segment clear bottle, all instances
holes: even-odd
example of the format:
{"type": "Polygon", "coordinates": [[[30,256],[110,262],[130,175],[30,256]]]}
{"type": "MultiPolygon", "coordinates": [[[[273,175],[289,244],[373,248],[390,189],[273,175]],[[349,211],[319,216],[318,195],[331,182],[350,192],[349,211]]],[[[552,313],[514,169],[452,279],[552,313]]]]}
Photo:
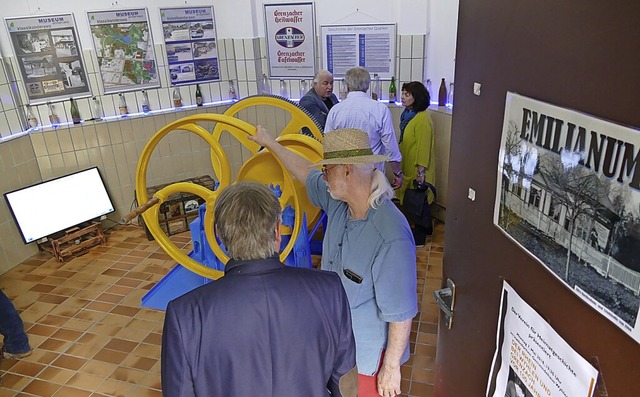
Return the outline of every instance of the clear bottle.
{"type": "Polygon", "coordinates": [[[438,106],[445,106],[446,104],[447,96],[447,92],[445,80],[446,79],[442,78],[439,90],[438,101],[438,106]]]}
{"type": "Polygon", "coordinates": [[[284,98],[289,98],[289,93],[287,89],[287,82],[283,80],[280,80],[280,96],[284,98]]]}
{"type": "Polygon", "coordinates": [[[60,122],[59,118],[55,112],[55,110],[54,106],[51,102],[47,102],[47,104],[49,111],[49,121],[51,125],[53,128],[57,128],[60,122]]]}
{"type": "Polygon", "coordinates": [[[454,86],[454,82],[450,82],[449,87],[448,97],[447,102],[447,106],[452,107],[453,107],[454,86]]]}
{"type": "Polygon", "coordinates": [[[97,97],[94,96],[92,99],[93,111],[94,120],[98,121],[102,120],[103,116],[103,112],[101,104],[97,97]]]}
{"type": "Polygon", "coordinates": [[[300,98],[301,98],[307,93],[308,89],[309,91],[307,81],[303,79],[303,80],[300,81],[300,98]]]}
{"type": "Polygon", "coordinates": [[[37,128],[39,124],[39,122],[33,111],[32,107],[30,105],[26,105],[26,107],[27,121],[30,128],[37,128]]]}
{"type": "Polygon", "coordinates": [[[389,103],[395,103],[396,101],[396,87],[395,78],[393,75],[391,78],[391,82],[389,88],[389,103]]]}
{"type": "Polygon", "coordinates": [[[429,79],[428,78],[425,82],[425,86],[429,95],[430,100],[434,98],[432,89],[431,84],[431,80],[429,79]]]}
{"type": "Polygon", "coordinates": [[[149,113],[150,111],[150,104],[146,90],[143,90],[142,93],[142,100],[141,104],[142,112],[145,113],[149,113]]]}
{"type": "Polygon", "coordinates": [[[195,94],[196,104],[198,106],[203,106],[203,98],[199,84],[196,84],[196,90],[195,94]]]}
{"type": "Polygon", "coordinates": [[[348,91],[347,88],[346,83],[344,80],[340,80],[339,92],[340,94],[340,100],[343,100],[347,98],[348,91]]]}
{"type": "Polygon", "coordinates": [[[376,100],[380,99],[381,95],[379,94],[380,90],[380,81],[378,73],[374,73],[372,84],[371,93],[371,99],[376,100]]]}
{"type": "Polygon", "coordinates": [[[77,105],[76,101],[72,98],[70,98],[70,111],[72,119],[73,124],[80,124],[81,122],[81,118],[77,105]]]}
{"type": "Polygon", "coordinates": [[[125,116],[128,115],[128,109],[125,98],[123,93],[119,93],[119,112],[121,116],[125,116]]]}
{"type": "Polygon", "coordinates": [[[261,86],[261,93],[264,95],[270,95],[271,93],[271,88],[269,83],[269,79],[267,78],[266,74],[263,73],[262,75],[261,86]]]}
{"type": "Polygon", "coordinates": [[[238,99],[238,98],[234,83],[234,81],[233,80],[229,80],[229,99],[233,101],[239,100],[238,99]]]}
{"type": "Polygon", "coordinates": [[[173,103],[175,108],[178,108],[182,107],[182,101],[180,91],[178,87],[175,87],[172,95],[173,99],[173,103]]]}

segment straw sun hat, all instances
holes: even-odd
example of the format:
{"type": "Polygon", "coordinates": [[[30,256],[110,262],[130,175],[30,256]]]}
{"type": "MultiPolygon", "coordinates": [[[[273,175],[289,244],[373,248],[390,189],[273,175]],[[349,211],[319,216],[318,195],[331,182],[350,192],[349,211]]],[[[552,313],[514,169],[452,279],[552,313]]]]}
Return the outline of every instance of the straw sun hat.
{"type": "Polygon", "coordinates": [[[323,160],[312,165],[311,167],[328,164],[369,164],[382,162],[390,160],[388,156],[373,154],[370,144],[368,134],[363,130],[351,128],[344,128],[331,131],[324,136],[323,143],[323,160]]]}

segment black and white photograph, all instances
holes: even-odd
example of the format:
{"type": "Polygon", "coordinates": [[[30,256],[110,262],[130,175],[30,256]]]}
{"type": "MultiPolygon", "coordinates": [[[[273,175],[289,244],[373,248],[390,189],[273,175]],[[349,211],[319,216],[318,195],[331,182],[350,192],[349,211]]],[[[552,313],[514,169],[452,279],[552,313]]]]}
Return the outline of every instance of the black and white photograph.
{"type": "Polygon", "coordinates": [[[86,80],[85,74],[82,68],[82,65],[79,60],[74,60],[69,62],[59,62],[59,66],[64,78],[62,78],[65,88],[82,87],[86,85],[86,80]]]}
{"type": "Polygon", "coordinates": [[[51,31],[51,36],[54,44],[56,56],[59,58],[72,57],[76,57],[79,55],[77,46],[75,38],[71,29],[66,29],[62,30],[51,31]]]}
{"type": "Polygon", "coordinates": [[[33,32],[27,33],[17,34],[13,37],[17,54],[18,55],[33,54],[48,53],[52,52],[52,46],[51,39],[48,32],[33,32]]]}
{"type": "Polygon", "coordinates": [[[217,51],[217,47],[215,41],[205,41],[201,42],[193,42],[193,59],[200,59],[217,58],[218,56],[217,51]]]}
{"type": "Polygon", "coordinates": [[[58,72],[57,68],[53,61],[53,55],[46,55],[44,56],[24,57],[20,58],[27,78],[39,78],[49,76],[55,76],[58,72]]]}
{"type": "Polygon", "coordinates": [[[203,80],[219,80],[220,76],[218,64],[218,59],[210,59],[208,60],[200,60],[194,62],[195,68],[195,78],[200,81],[203,80]]]}
{"type": "Polygon", "coordinates": [[[522,380],[515,372],[512,367],[509,367],[509,374],[508,379],[505,396],[503,397],[533,397],[533,394],[527,389],[522,380]]]}
{"type": "Polygon", "coordinates": [[[172,83],[179,82],[190,81],[194,81],[195,77],[194,63],[184,63],[180,64],[169,65],[170,76],[172,83]]]}
{"type": "Polygon", "coordinates": [[[215,38],[215,34],[212,22],[192,22],[189,27],[190,33],[190,38],[195,40],[196,39],[211,39],[215,38]]]}
{"type": "Polygon", "coordinates": [[[499,228],[540,262],[560,280],[590,305],[638,340],[636,326],[640,304],[640,163],[640,132],[575,111],[561,108],[518,95],[508,93],[499,161],[494,222],[499,228]]]}
{"type": "Polygon", "coordinates": [[[191,43],[182,43],[178,44],[167,44],[166,47],[167,56],[170,63],[177,62],[189,61],[193,60],[192,49],[191,43]]]}
{"type": "Polygon", "coordinates": [[[190,34],[190,22],[179,22],[177,23],[163,23],[163,30],[164,38],[166,43],[174,41],[186,41],[191,39],[190,34]]]}

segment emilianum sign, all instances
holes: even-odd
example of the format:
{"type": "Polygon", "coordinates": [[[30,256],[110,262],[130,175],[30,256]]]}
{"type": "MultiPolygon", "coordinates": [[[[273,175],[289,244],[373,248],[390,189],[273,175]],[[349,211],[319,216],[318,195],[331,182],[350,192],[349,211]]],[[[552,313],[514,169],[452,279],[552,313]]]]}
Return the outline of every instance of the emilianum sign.
{"type": "Polygon", "coordinates": [[[637,321],[640,301],[640,131],[575,111],[555,106],[512,93],[507,93],[498,169],[494,215],[494,224],[537,259],[562,282],[586,302],[640,343],[640,326],[637,321]]]}

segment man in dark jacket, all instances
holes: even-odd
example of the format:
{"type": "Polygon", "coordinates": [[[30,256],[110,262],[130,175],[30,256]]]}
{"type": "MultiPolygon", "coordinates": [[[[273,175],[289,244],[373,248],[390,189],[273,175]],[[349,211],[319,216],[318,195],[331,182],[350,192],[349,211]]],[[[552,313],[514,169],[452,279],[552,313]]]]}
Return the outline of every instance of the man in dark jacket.
{"type": "Polygon", "coordinates": [[[164,396],[357,396],[357,369],[355,363],[355,345],[347,296],[336,274],[319,270],[288,267],[281,263],[277,255],[281,241],[281,209],[278,199],[267,187],[255,182],[242,182],[225,189],[216,200],[214,211],[216,232],[231,258],[226,265],[225,276],[169,302],[165,319],[162,348],[162,384],[164,396]]]}
{"type": "Polygon", "coordinates": [[[320,124],[324,128],[327,116],[332,106],[338,103],[338,99],[333,92],[333,82],[334,80],[332,74],[326,70],[321,70],[316,73],[313,82],[312,87],[301,99],[299,103],[301,107],[305,108],[320,124]]]}

